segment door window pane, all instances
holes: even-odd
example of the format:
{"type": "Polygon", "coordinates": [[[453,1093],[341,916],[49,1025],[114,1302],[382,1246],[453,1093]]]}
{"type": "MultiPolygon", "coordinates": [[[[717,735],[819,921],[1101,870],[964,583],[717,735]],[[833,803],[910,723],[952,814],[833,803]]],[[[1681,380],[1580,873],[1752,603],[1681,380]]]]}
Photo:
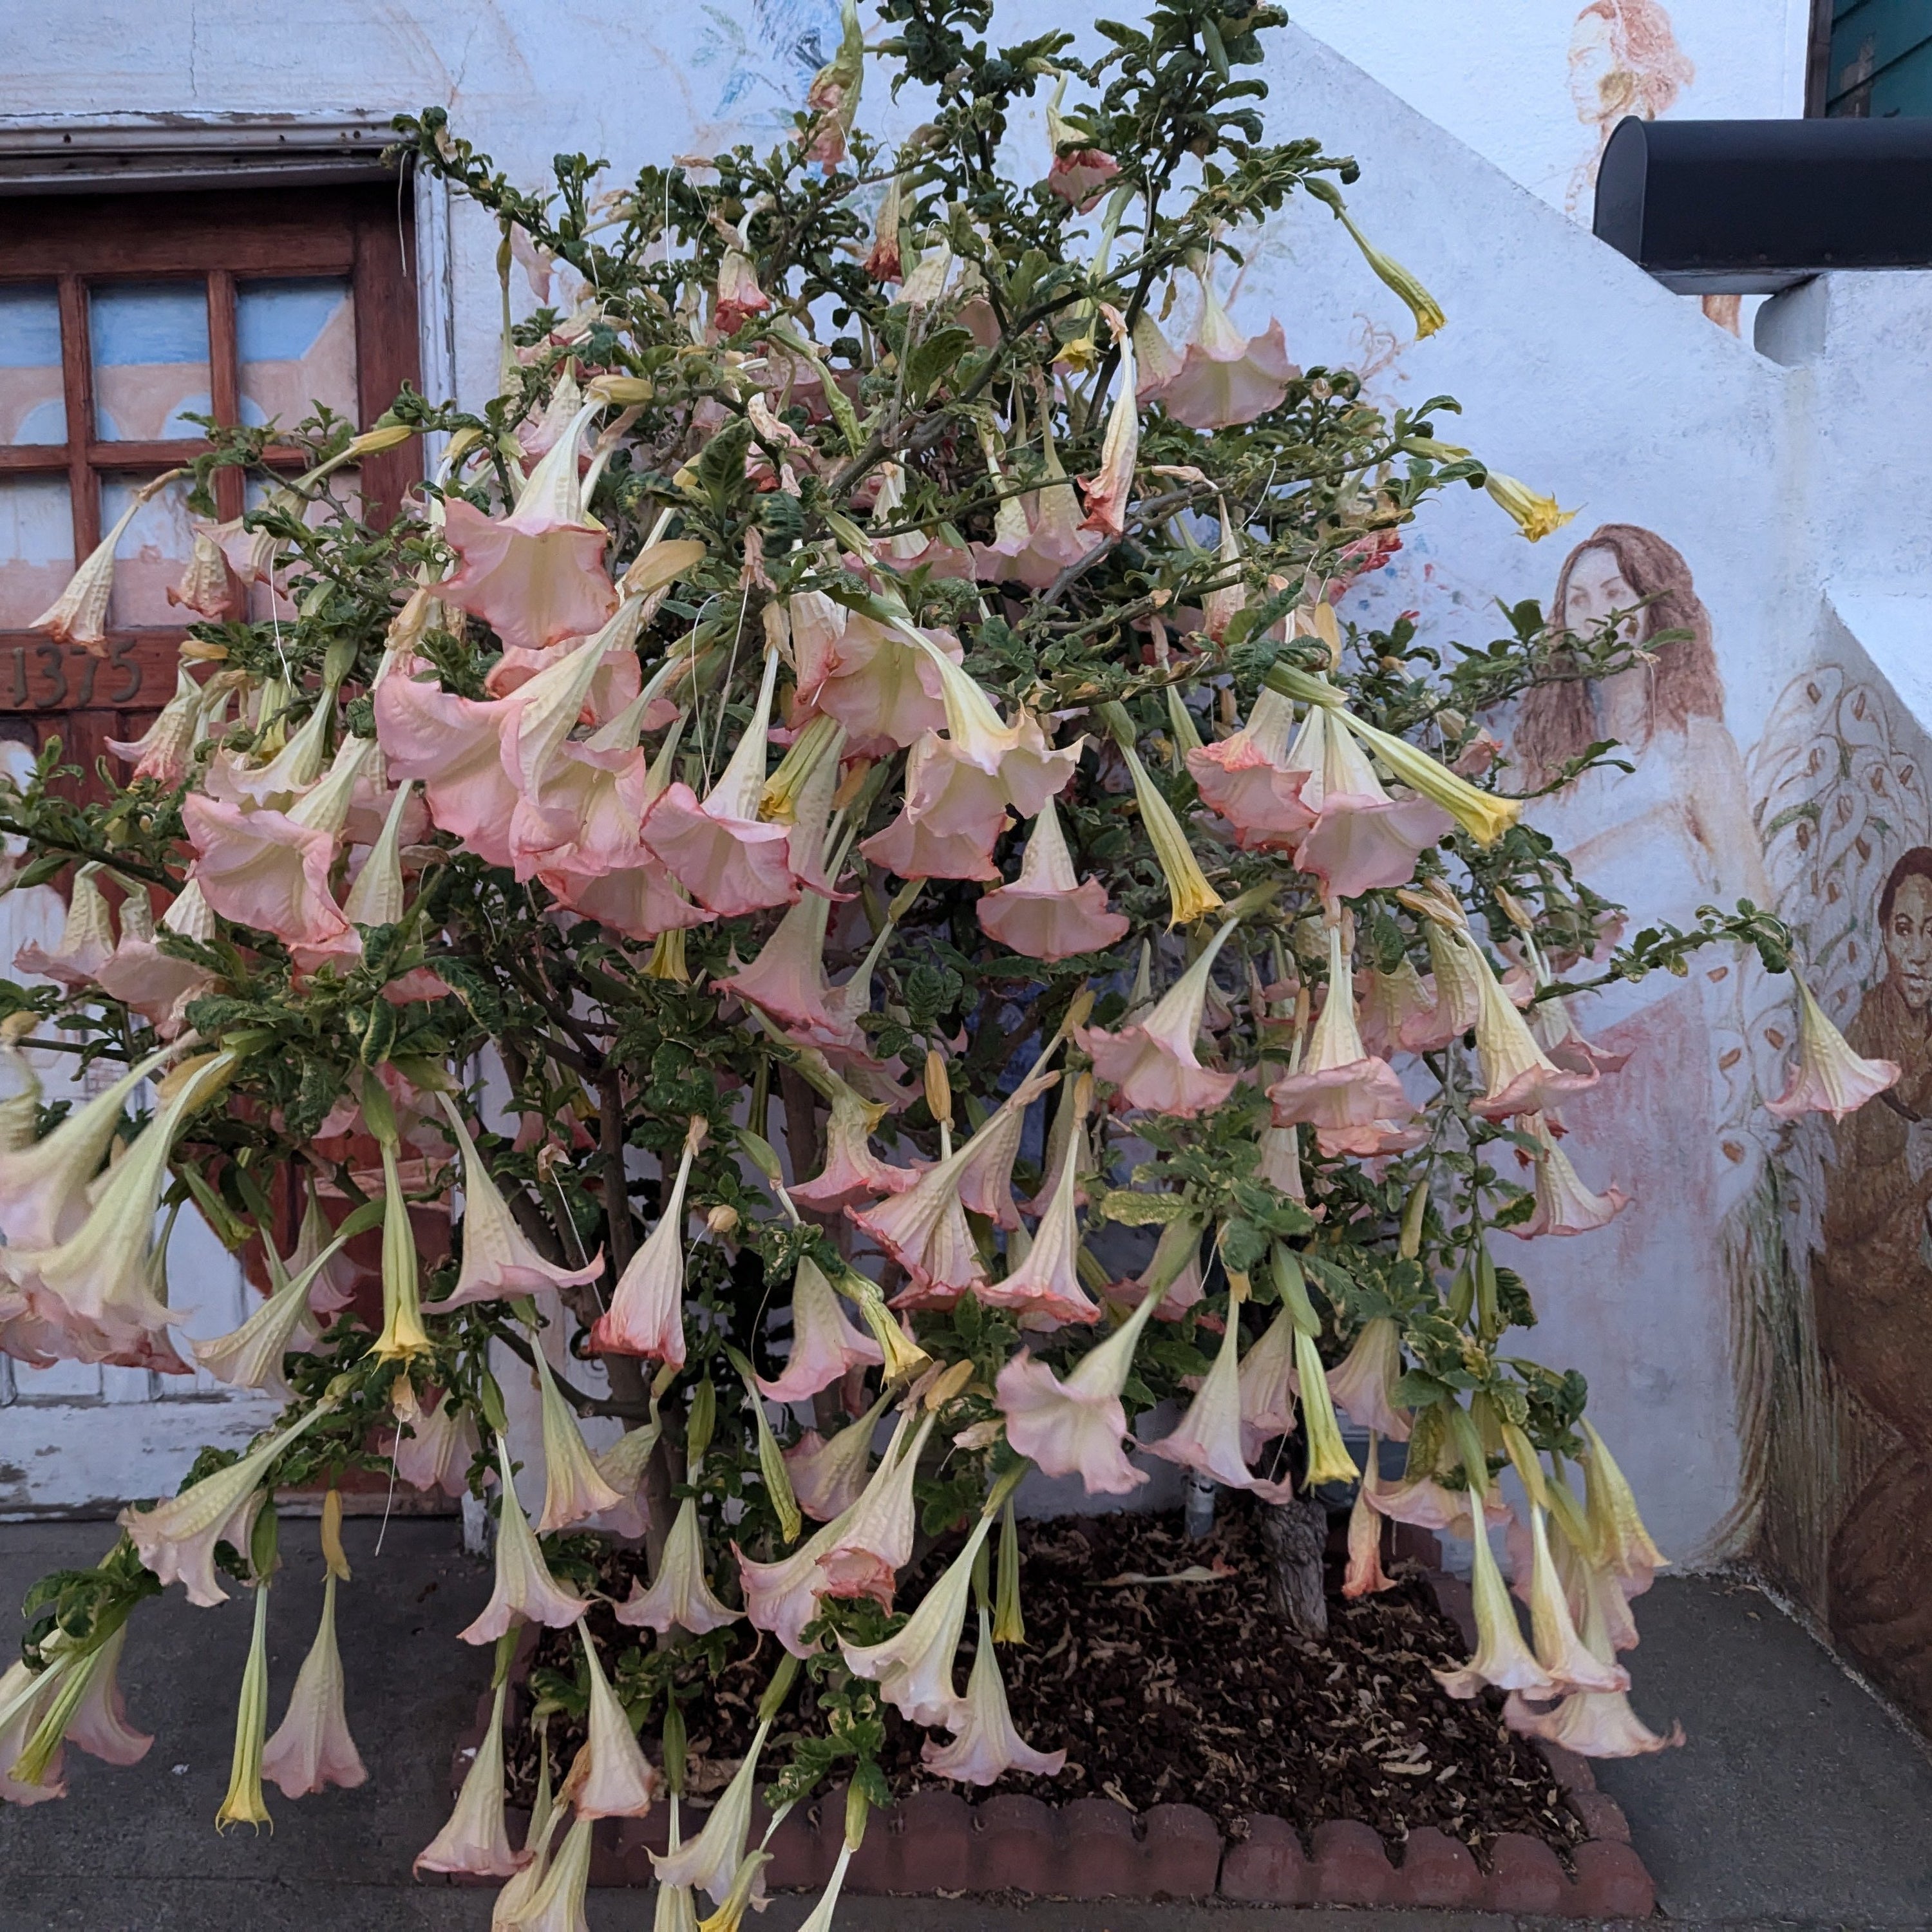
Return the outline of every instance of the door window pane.
{"type": "Polygon", "coordinates": [[[68,485],[64,477],[0,476],[0,630],[23,628],[44,613],[59,596],[74,572],[73,529],[68,485]]]}
{"type": "MultiPolygon", "coordinates": [[[[167,591],[178,584],[192,554],[193,528],[187,504],[188,480],[182,478],[152,497],[138,510],[118,545],[108,620],[112,627],[178,626],[191,615],[168,602],[167,591]]],[[[124,514],[143,478],[110,477],[102,479],[101,524],[105,532],[124,514]]]]}
{"type": "Polygon", "coordinates": [[[65,442],[67,434],[58,295],[52,285],[0,286],[0,444],[58,444],[65,442]]]}
{"type": "Polygon", "coordinates": [[[187,412],[212,412],[207,302],[205,285],[198,281],[97,284],[89,292],[90,336],[92,352],[97,434],[104,441],[151,441],[200,437],[202,430],[185,418],[187,412]]]}
{"type": "Polygon", "coordinates": [[[347,278],[290,279],[243,282],[236,287],[240,413],[244,424],[260,426],[273,421],[290,430],[312,413],[318,401],[352,421],[356,415],[356,375],[353,311],[347,278]]]}

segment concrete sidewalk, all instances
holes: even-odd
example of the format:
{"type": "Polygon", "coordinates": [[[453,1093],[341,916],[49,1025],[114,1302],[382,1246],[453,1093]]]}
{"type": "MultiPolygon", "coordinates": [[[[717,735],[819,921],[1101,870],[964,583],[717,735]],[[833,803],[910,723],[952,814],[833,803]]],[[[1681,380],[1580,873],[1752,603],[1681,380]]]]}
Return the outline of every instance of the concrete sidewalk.
{"type": "MultiPolygon", "coordinates": [[[[0,1932],[484,1932],[490,1894],[410,1881],[409,1863],[446,1815],[449,1744],[483,1688],[488,1660],[454,1641],[488,1595],[488,1570],[460,1556],[453,1521],[393,1520],[376,1555],[376,1522],[346,1526],[355,1579],[338,1599],[351,1723],[371,1778],[361,1790],[291,1802],[269,1791],[274,1833],[215,1834],[212,1820],[226,1785],[235,1696],[249,1638],[248,1605],[196,1611],[176,1590],[138,1612],[123,1673],[132,1719],[158,1739],[141,1764],[118,1771],[70,1752],[67,1801],[0,1812],[0,1932]]],[[[1636,1702],[1652,1723],[1681,1718],[1692,1741],[1683,1751],[1598,1768],[1600,1783],[1624,1807],[1670,1921],[1694,1928],[1932,1927],[1932,1760],[1796,1625],[1747,1585],[1692,1579],[1660,1583],[1643,1604],[1636,1702]]],[[[850,1899],[840,1912],[842,1932],[1312,1932],[1330,1922],[1352,1932],[1498,1932],[1511,1922],[1479,1915],[1058,1903],[1017,1908],[957,1902],[850,1899]]],[[[314,1630],[321,1588],[314,1525],[284,1522],[285,1568],[271,1604],[271,1722],[277,1721],[314,1630]]],[[[94,1562],[114,1538],[110,1524],[0,1525],[0,1597],[12,1646],[11,1607],[41,1573],[94,1562]]],[[[646,1894],[593,1892],[593,1932],[648,1926],[646,1894]]],[[[756,1924],[762,1932],[793,1932],[810,1902],[780,1898],[756,1924]]]]}

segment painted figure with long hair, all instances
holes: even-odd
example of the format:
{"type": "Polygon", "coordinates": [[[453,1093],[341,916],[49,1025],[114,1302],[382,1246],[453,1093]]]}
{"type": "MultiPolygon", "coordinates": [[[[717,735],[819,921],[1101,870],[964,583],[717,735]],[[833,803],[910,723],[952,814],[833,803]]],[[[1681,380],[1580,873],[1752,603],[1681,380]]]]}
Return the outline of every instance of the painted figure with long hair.
{"type": "Polygon", "coordinates": [[[1628,116],[1652,121],[1666,112],[1696,76],[1695,66],[1679,46],[1670,14],[1656,0],[1590,0],[1576,17],[1568,52],[1568,84],[1578,119],[1594,136],[1594,147],[1574,170],[1566,198],[1566,210],[1574,214],[1592,194],[1604,148],[1616,124],[1628,116]]]}
{"type": "Polygon", "coordinates": [[[1865,994],[1846,1034],[1857,1052],[1892,1058],[1904,1070],[1898,1086],[1835,1130],[1836,1162],[1826,1171],[1822,1250],[1812,1262],[1813,1294],[1820,1350],[1844,1390],[1886,1427],[1895,1446],[1879,1456],[1832,1531],[1826,1558],[1827,1618],[1834,1637],[1910,1709],[1932,1714],[1932,1605],[1924,1583],[1932,1568],[1932,1244],[1927,1216],[1932,1212],[1932,848],[1906,850],[1887,876],[1878,906],[1886,972],[1865,994]]]}
{"type": "MultiPolygon", "coordinates": [[[[1655,1413],[1658,1470],[1676,1495],[1709,1496],[1715,1505],[1684,1534],[1702,1536],[1736,1489],[1738,1461],[1728,1368],[1730,1299],[1720,1221],[1749,1194],[1762,1167],[1756,1141],[1726,1126],[1738,1112],[1721,1048],[1739,1029],[1738,966],[1707,956],[1683,980],[1668,976],[1599,992],[1578,1016],[1600,1046],[1629,1056],[1620,1075],[1570,1099],[1562,1110],[1577,1144],[1588,1150],[1588,1184],[1617,1184],[1637,1206],[1564,1255],[1535,1255],[1528,1263],[1558,1348],[1582,1348],[1628,1383],[1609,1399],[1626,1414],[1655,1413]],[[1613,1295],[1600,1292],[1607,1273],[1620,1283],[1613,1295]]],[[[1539,685],[1524,697],[1510,735],[1523,789],[1549,783],[1593,743],[1615,740],[1631,770],[1591,770],[1531,808],[1528,819],[1570,856],[1579,878],[1611,899],[1688,927],[1702,904],[1768,898],[1738,751],[1726,727],[1710,619],[1683,555],[1658,535],[1633,524],[1605,524],[1580,543],[1562,564],[1549,610],[1552,626],[1582,636],[1618,614],[1622,637],[1646,654],[1614,676],[1539,685]]]]}

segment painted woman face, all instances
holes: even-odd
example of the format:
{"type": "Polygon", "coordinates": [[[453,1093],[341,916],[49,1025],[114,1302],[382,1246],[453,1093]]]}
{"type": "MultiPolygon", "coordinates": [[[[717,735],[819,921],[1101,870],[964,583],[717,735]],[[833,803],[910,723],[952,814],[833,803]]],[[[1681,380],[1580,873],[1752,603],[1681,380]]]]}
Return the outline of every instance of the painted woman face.
{"type": "Polygon", "coordinates": [[[1640,599],[1625,577],[1615,551],[1600,544],[1580,550],[1570,566],[1561,610],[1556,614],[1562,628],[1584,636],[1616,610],[1630,612],[1618,626],[1618,634],[1622,642],[1633,645],[1640,641],[1639,615],[1630,610],[1640,599]]]}
{"type": "Polygon", "coordinates": [[[1917,874],[1906,878],[1896,892],[1883,937],[1890,974],[1910,1010],[1922,1011],[1932,1000],[1932,881],[1917,874]]]}

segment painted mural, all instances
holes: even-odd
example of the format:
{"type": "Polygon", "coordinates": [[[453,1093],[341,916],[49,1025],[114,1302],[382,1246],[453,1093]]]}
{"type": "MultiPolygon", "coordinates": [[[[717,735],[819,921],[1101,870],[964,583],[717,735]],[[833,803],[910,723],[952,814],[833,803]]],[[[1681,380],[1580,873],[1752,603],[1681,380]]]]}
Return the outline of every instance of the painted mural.
{"type": "Polygon", "coordinates": [[[1924,734],[1870,671],[1822,664],[1796,678],[1780,696],[1749,764],[1757,824],[1778,907],[1799,934],[1819,998],[1859,1052],[1893,1059],[1903,1070],[1899,1084],[1859,1117],[1789,1131],[1780,1150],[1779,1220],[1738,1328],[1741,1425],[1748,1448],[1748,1550],[1790,1588],[1841,1649],[1922,1722],[1932,1723],[1932,1614],[1922,1587],[1932,1556],[1932,809],[1925,789],[1924,734]]]}
{"type": "Polygon", "coordinates": [[[1564,200],[1567,212],[1587,218],[1598,164],[1612,130],[1627,116],[1652,121],[1665,114],[1696,78],[1696,68],[1679,46],[1670,13],[1657,0],[1589,0],[1575,19],[1568,52],[1568,88],[1577,118],[1594,142],[1572,172],[1564,200]]]}

